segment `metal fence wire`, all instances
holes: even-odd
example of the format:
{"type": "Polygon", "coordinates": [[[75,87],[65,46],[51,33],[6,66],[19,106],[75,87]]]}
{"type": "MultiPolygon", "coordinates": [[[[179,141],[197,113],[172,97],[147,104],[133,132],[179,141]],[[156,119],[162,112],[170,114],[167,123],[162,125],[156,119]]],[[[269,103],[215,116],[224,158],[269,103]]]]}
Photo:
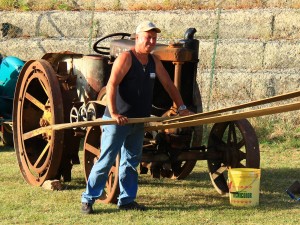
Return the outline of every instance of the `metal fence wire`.
{"type": "MultiPolygon", "coordinates": [[[[88,10],[66,11],[57,10],[43,11],[24,11],[6,10],[0,11],[0,53],[3,57],[11,55],[16,56],[25,61],[32,59],[38,59],[49,52],[71,51],[86,54],[94,54],[92,47],[93,43],[101,37],[110,33],[121,32],[133,33],[136,25],[143,20],[151,20],[162,29],[158,42],[165,43],[175,42],[181,39],[186,29],[190,27],[196,28],[197,32],[195,36],[200,42],[197,84],[201,92],[204,111],[222,108],[298,90],[300,85],[300,15],[299,2],[295,0],[287,1],[238,1],[191,1],[192,9],[183,8],[168,10],[133,10],[128,6],[138,1],[87,1],[88,10]],[[103,10],[105,5],[108,10],[103,10]]],[[[271,117],[275,120],[287,120],[299,125],[300,121],[296,113],[285,113],[287,114],[271,117]]],[[[154,1],[154,5],[158,4],[167,1],[154,1]]],[[[187,1],[182,1],[183,6],[187,7],[187,1]]],[[[180,4],[180,0],[175,2],[180,4]]]]}

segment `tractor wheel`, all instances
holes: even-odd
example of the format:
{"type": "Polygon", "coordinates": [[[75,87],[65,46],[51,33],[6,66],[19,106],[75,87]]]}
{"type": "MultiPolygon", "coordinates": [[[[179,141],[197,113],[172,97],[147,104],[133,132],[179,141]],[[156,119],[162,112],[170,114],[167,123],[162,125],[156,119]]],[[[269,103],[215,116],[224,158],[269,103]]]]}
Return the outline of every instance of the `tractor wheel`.
{"type": "Polygon", "coordinates": [[[227,184],[227,180],[228,176],[227,171],[228,168],[259,168],[260,164],[260,156],[258,139],[254,130],[250,123],[246,119],[242,119],[242,120],[218,123],[213,126],[209,136],[208,145],[208,153],[217,153],[214,155],[223,155],[218,159],[209,159],[208,162],[209,175],[214,186],[218,193],[223,194],[228,193],[229,189],[227,184]]]}
{"type": "Polygon", "coordinates": [[[59,83],[51,64],[44,60],[38,60],[36,61],[28,61],[23,68],[19,76],[14,97],[13,118],[13,126],[14,142],[18,163],[23,176],[28,183],[32,185],[39,186],[46,180],[55,178],[60,165],[63,147],[64,131],[55,131],[50,129],[40,130],[43,127],[64,122],[63,105],[61,92],[59,83]]]}
{"type": "MultiPolygon", "coordinates": [[[[100,145],[101,135],[101,130],[100,126],[94,126],[96,127],[91,127],[87,129],[87,131],[84,143],[84,169],[86,181],[88,180],[88,177],[95,162],[98,160],[101,153],[100,145]]],[[[97,201],[97,202],[106,203],[117,203],[117,198],[119,194],[119,186],[118,179],[119,163],[120,159],[118,154],[115,163],[112,167],[108,175],[106,186],[102,195],[97,201]]]]}

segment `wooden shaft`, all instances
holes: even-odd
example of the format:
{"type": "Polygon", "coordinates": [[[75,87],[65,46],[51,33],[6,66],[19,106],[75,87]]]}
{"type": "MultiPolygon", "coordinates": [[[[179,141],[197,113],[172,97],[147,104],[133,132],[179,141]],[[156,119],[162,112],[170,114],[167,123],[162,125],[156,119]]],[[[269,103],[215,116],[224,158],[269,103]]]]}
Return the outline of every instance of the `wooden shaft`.
{"type": "MultiPolygon", "coordinates": [[[[251,110],[244,112],[235,113],[223,115],[218,113],[229,111],[235,109],[245,108],[245,106],[253,106],[257,105],[261,103],[266,103],[278,101],[293,98],[300,96],[300,91],[298,91],[270,98],[252,102],[245,104],[237,106],[226,108],[205,113],[200,113],[189,116],[181,117],[177,117],[170,119],[170,117],[157,117],[135,118],[129,118],[128,121],[129,124],[136,123],[151,123],[149,124],[145,124],[145,130],[147,131],[168,129],[169,128],[175,128],[190,127],[197,126],[210,123],[217,123],[229,121],[233,121],[248,118],[261,116],[285,112],[296,110],[300,110],[300,102],[297,102],[283,105],[265,108],[261,109],[251,110]]],[[[52,131],[75,128],[80,127],[101,126],[102,125],[117,124],[116,120],[106,120],[98,119],[93,121],[85,121],[73,123],[68,123],[51,125],[44,127],[38,128],[34,130],[27,132],[23,134],[23,139],[25,140],[47,132],[50,136],[52,131]]]]}
{"type": "Polygon", "coordinates": [[[189,120],[193,119],[206,117],[210,116],[214,114],[227,112],[235,110],[243,109],[245,108],[252,107],[264,104],[271,103],[278,101],[281,101],[291,99],[300,96],[300,91],[294,91],[296,92],[292,92],[281,95],[276,96],[260,100],[254,101],[247,103],[239,105],[229,107],[212,111],[201,113],[199,113],[187,116],[177,117],[173,118],[169,118],[169,119],[164,121],[164,123],[165,123],[181,120],[181,121],[185,120],[189,120]]]}
{"type": "Polygon", "coordinates": [[[205,124],[214,123],[219,123],[223,122],[232,121],[248,118],[262,116],[279,113],[291,111],[300,109],[300,102],[295,102],[297,103],[294,103],[283,105],[272,107],[261,109],[251,110],[246,112],[232,113],[234,114],[225,115],[221,115],[191,120],[186,121],[169,123],[165,124],[157,125],[153,125],[145,127],[146,132],[147,131],[158,130],[162,130],[170,128],[177,128],[190,127],[197,126],[205,124]]]}
{"type": "MultiPolygon", "coordinates": [[[[23,139],[25,140],[44,133],[48,133],[52,131],[53,130],[59,130],[75,128],[80,127],[86,127],[95,126],[108,125],[117,124],[117,121],[112,119],[110,120],[96,119],[98,120],[90,121],[85,121],[73,123],[67,123],[51,125],[33,130],[23,134],[23,139]]],[[[170,117],[146,117],[144,118],[128,118],[128,124],[139,123],[159,122],[165,120],[170,117]]]]}

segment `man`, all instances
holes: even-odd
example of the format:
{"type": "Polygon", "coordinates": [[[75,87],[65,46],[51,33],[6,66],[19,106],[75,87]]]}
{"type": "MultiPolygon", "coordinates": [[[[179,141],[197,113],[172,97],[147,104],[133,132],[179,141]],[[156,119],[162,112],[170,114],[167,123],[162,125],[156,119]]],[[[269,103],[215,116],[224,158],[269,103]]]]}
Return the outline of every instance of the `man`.
{"type": "Polygon", "coordinates": [[[101,154],[99,159],[94,165],[89,176],[85,192],[82,195],[82,212],[89,214],[93,212],[92,206],[95,200],[100,197],[105,186],[109,171],[117,156],[120,151],[121,155],[119,170],[119,178],[120,194],[118,200],[118,208],[121,210],[146,210],[145,206],[140,205],[134,201],[136,197],[138,186],[138,174],[136,168],[140,162],[144,136],[144,124],[127,124],[129,118],[149,117],[151,112],[153,87],[156,75],[178,108],[179,115],[187,115],[191,112],[186,109],[181,96],[178,90],[174,85],[169,75],[162,64],[160,60],[150,53],[155,48],[158,33],[162,32],[151,21],[144,21],[136,29],[136,35],[135,46],[129,51],[124,52],[118,56],[113,65],[110,77],[106,87],[107,106],[102,119],[115,119],[118,125],[108,125],[102,126],[101,145],[101,154]]]}

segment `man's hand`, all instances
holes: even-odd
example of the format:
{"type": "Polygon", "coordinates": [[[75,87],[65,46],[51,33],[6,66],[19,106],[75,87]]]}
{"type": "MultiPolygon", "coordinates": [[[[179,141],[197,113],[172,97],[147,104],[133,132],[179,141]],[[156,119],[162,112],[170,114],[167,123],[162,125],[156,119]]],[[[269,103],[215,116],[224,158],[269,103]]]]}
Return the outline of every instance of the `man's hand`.
{"type": "Polygon", "coordinates": [[[187,109],[183,110],[178,111],[179,116],[186,116],[194,114],[194,113],[190,111],[187,109]]]}
{"type": "Polygon", "coordinates": [[[124,124],[128,123],[128,119],[127,117],[120,114],[111,114],[112,119],[115,119],[116,120],[118,125],[126,125],[124,124]]]}

